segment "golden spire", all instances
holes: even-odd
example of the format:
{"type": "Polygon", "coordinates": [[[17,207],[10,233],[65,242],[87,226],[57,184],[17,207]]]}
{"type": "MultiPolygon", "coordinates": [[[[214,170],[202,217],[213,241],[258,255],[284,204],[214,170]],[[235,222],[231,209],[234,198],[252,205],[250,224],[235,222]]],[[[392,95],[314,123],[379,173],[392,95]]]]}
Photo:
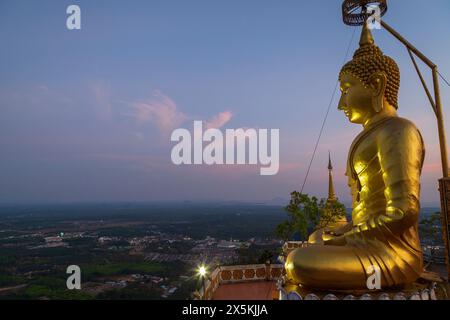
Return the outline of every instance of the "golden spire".
{"type": "Polygon", "coordinates": [[[364,23],[361,35],[359,44],[361,48],[362,47],[368,45],[375,45],[375,42],[371,32],[367,25],[367,23],[364,23]]]}
{"type": "Polygon", "coordinates": [[[329,174],[329,186],[328,197],[327,201],[329,202],[333,202],[337,200],[334,189],[333,179],[332,172],[333,169],[331,161],[331,156],[329,151],[329,162],[328,166],[329,174]]]}
{"type": "Polygon", "coordinates": [[[380,49],[375,43],[372,33],[365,22],[362,29],[359,44],[359,48],[354,52],[353,59],[365,58],[367,59],[369,55],[372,58],[378,56],[378,57],[383,56],[383,52],[380,49]]]}

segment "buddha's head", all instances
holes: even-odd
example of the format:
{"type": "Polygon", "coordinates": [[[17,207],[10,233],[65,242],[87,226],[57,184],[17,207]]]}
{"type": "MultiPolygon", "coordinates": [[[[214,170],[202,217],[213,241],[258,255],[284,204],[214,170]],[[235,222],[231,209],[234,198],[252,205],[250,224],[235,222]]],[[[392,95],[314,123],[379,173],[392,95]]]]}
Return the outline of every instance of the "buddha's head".
{"type": "Polygon", "coordinates": [[[339,77],[341,93],[338,109],[344,111],[351,122],[365,125],[373,116],[387,108],[398,109],[397,99],[400,82],[400,74],[399,69],[396,63],[392,58],[385,56],[382,52],[375,44],[370,31],[365,24],[362,33],[360,43],[360,47],[355,53],[352,60],[345,64],[340,73],[339,77]]]}

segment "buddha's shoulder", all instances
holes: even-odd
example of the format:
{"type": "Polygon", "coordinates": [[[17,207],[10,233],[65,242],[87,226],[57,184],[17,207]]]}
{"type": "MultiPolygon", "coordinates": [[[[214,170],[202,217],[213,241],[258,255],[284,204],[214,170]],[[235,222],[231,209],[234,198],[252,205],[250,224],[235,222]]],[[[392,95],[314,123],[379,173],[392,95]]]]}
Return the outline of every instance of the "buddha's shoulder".
{"type": "Polygon", "coordinates": [[[399,136],[408,137],[415,137],[421,139],[421,134],[419,130],[415,124],[411,121],[407,119],[399,117],[394,117],[387,121],[384,126],[379,127],[378,137],[382,139],[384,138],[389,139],[394,139],[399,136]]]}
{"type": "Polygon", "coordinates": [[[399,117],[392,117],[381,126],[379,127],[380,131],[388,133],[391,132],[391,133],[396,132],[409,132],[414,133],[419,132],[419,131],[416,125],[411,121],[407,119],[399,117]]]}

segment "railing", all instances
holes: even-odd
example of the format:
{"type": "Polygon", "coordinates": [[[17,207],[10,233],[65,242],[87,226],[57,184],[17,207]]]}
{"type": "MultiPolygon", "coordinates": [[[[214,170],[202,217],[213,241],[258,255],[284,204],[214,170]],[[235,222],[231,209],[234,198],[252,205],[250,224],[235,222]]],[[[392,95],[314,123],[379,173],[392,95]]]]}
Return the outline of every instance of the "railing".
{"type": "Polygon", "coordinates": [[[211,300],[218,287],[222,284],[240,283],[244,282],[259,281],[277,281],[282,275],[284,265],[274,264],[255,264],[253,265],[246,265],[224,266],[217,267],[211,274],[209,278],[205,282],[205,288],[201,288],[198,292],[194,293],[194,299],[203,300],[211,300]]]}
{"type": "Polygon", "coordinates": [[[429,252],[424,251],[423,253],[423,257],[425,262],[438,264],[445,265],[446,262],[445,257],[446,256],[435,254],[433,254],[429,252]]]}
{"type": "Polygon", "coordinates": [[[308,245],[307,241],[289,241],[285,242],[282,248],[283,252],[284,255],[286,256],[292,251],[297,248],[301,248],[309,246],[308,245]]]}

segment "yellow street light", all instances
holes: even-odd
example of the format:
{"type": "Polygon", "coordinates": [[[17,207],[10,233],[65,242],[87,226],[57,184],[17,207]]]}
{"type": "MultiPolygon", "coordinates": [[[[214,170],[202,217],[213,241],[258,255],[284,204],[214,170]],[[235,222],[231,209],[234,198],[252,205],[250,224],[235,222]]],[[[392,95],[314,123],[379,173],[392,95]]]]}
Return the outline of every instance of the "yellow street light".
{"type": "Polygon", "coordinates": [[[207,271],[206,272],[206,267],[202,265],[202,266],[199,267],[198,272],[201,277],[204,277],[206,275],[207,271]]]}
{"type": "Polygon", "coordinates": [[[206,292],[205,277],[207,273],[207,270],[205,266],[204,265],[200,265],[202,266],[199,266],[198,271],[199,276],[201,277],[203,290],[203,300],[206,300],[206,295],[205,297],[206,292]]]}

